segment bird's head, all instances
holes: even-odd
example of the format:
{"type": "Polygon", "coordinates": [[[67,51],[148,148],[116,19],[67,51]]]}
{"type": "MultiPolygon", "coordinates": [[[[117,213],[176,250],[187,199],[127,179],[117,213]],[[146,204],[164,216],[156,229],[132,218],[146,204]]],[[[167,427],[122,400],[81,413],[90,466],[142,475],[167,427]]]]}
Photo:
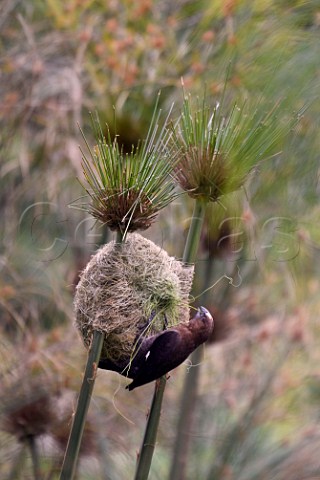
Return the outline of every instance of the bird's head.
{"type": "Polygon", "coordinates": [[[210,325],[213,325],[213,318],[211,314],[205,307],[201,306],[200,306],[198,310],[198,314],[202,321],[210,325]]]}
{"type": "Polygon", "coordinates": [[[208,333],[208,335],[212,332],[214,324],[214,321],[212,316],[208,310],[204,307],[200,306],[196,314],[190,321],[190,326],[193,326],[198,329],[205,329],[208,333]]]}

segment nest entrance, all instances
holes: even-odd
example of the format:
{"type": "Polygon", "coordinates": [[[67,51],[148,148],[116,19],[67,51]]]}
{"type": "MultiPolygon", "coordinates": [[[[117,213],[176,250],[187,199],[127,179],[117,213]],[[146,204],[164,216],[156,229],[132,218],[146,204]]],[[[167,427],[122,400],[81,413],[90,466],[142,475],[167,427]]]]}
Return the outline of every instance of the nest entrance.
{"type": "Polygon", "coordinates": [[[105,339],[102,352],[102,357],[115,361],[131,357],[136,340],[146,326],[150,317],[152,319],[145,335],[150,335],[164,330],[164,321],[170,327],[189,320],[189,293],[191,288],[193,276],[193,267],[185,265],[174,258],[169,256],[165,250],[138,234],[129,234],[125,242],[121,244],[111,242],[104,246],[93,256],[82,274],[76,290],[75,300],[76,324],[86,346],[90,346],[93,330],[98,330],[105,333],[105,339]]]}

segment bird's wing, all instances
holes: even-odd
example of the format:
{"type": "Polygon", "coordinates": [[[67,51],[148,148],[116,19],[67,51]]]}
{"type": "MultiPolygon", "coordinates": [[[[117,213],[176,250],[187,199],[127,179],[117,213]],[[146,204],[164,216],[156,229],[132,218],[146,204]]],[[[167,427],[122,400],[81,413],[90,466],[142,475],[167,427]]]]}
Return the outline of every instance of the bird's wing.
{"type": "Polygon", "coordinates": [[[178,349],[181,342],[180,335],[177,330],[166,330],[155,338],[145,355],[144,362],[141,362],[139,370],[133,381],[128,387],[130,390],[159,378],[177,366],[175,359],[175,351],[178,349]]]}
{"type": "Polygon", "coordinates": [[[100,359],[98,366],[101,369],[114,371],[126,377],[130,378],[134,378],[134,370],[130,368],[132,364],[132,360],[128,357],[116,363],[109,359],[100,359]]]}
{"type": "Polygon", "coordinates": [[[140,367],[140,365],[144,363],[146,354],[154,340],[156,336],[152,336],[150,337],[144,338],[138,341],[138,345],[136,346],[135,350],[132,355],[115,362],[109,359],[100,359],[98,367],[102,369],[114,371],[120,374],[129,378],[135,378],[140,367]]]}

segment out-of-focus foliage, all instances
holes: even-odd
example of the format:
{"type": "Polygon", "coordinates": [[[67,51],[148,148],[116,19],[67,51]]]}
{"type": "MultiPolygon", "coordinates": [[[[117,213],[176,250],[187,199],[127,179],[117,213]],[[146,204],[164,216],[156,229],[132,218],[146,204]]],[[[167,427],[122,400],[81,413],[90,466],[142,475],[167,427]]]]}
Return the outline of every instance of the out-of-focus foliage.
{"type": "MultiPolygon", "coordinates": [[[[263,161],[241,191],[208,210],[208,220],[198,267],[198,292],[214,285],[206,294],[206,305],[216,312],[215,344],[206,346],[201,383],[200,407],[191,433],[196,440],[191,451],[190,478],[205,478],[219,471],[222,478],[261,479],[267,470],[278,480],[311,478],[318,466],[319,424],[319,362],[317,345],[320,333],[317,322],[319,282],[319,103],[320,13],[319,1],[233,0],[206,1],[112,0],[106,2],[70,0],[1,0],[0,11],[0,285],[1,370],[0,398],[17,384],[19,364],[25,367],[23,376],[29,387],[46,378],[61,397],[56,405],[55,418],[65,418],[65,397],[70,408],[81,378],[85,352],[73,327],[73,293],[78,275],[97,246],[109,239],[111,234],[81,212],[67,208],[83,194],[76,177],[82,178],[79,125],[91,142],[89,111],[96,111],[127,153],[146,135],[159,89],[163,119],[174,101],[173,119],[177,117],[182,105],[181,76],[187,91],[201,98],[204,87],[213,106],[226,85],[226,105],[240,99],[259,103],[262,114],[280,101],[279,123],[306,105],[307,109],[296,130],[279,146],[279,154],[263,161]],[[262,389],[281,348],[289,348],[289,353],[267,389],[262,389]],[[249,422],[241,424],[250,404],[262,390],[264,394],[249,422]],[[235,428],[241,428],[231,447],[227,436],[235,428]]],[[[92,411],[98,445],[90,443],[82,459],[79,478],[123,478],[134,471],[134,452],[138,449],[151,389],[147,386],[130,396],[123,388],[123,381],[115,374],[99,373],[92,411]]],[[[161,216],[148,235],[173,254],[181,257],[184,234],[190,213],[190,201],[182,194],[161,216]]],[[[177,392],[181,385],[183,366],[171,377],[151,478],[165,478],[168,472],[175,425],[177,392]]],[[[0,477],[6,478],[21,461],[31,472],[30,450],[10,432],[3,428],[0,434],[0,477]]],[[[65,434],[59,426],[55,436],[44,432],[37,438],[43,474],[58,471],[65,434]]],[[[1,421],[8,410],[6,402],[1,401],[1,421]]]]}

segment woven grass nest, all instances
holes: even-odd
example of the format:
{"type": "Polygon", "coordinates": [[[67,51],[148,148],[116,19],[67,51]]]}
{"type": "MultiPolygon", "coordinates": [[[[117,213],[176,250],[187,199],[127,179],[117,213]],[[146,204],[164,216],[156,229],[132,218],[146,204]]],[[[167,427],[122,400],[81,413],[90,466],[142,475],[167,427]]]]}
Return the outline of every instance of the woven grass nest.
{"type": "Polygon", "coordinates": [[[168,327],[189,321],[189,293],[191,288],[193,276],[193,266],[188,266],[168,255],[166,251],[149,240],[136,233],[128,235],[126,241],[122,244],[111,242],[99,249],[97,253],[93,256],[83,272],[77,286],[74,304],[76,315],[75,324],[81,335],[86,347],[90,347],[93,329],[106,333],[101,357],[110,359],[114,361],[130,357],[133,351],[137,337],[145,326],[150,318],[153,318],[145,335],[150,335],[163,330],[165,320],[168,327]]]}

